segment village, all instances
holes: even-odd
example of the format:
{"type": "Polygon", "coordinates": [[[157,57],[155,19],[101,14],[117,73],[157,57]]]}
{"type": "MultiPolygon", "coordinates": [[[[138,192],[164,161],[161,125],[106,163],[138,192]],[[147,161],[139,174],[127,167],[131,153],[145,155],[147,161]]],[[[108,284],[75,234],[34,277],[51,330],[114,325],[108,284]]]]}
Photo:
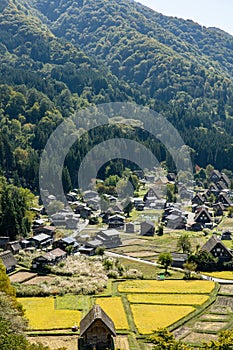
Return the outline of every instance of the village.
{"type": "MultiPolygon", "coordinates": [[[[102,341],[94,330],[90,333],[86,333],[89,327],[98,329],[104,323],[103,334],[105,341],[99,348],[114,348],[113,338],[117,336],[117,348],[128,349],[125,333],[135,332],[132,342],[136,344],[135,337],[151,333],[153,329],[153,322],[149,329],[142,330],[134,310],[130,300],[124,301],[124,284],[126,280],[150,280],[154,282],[181,282],[184,278],[199,282],[204,278],[211,284],[212,296],[218,300],[217,287],[213,288],[215,279],[224,285],[233,279],[233,251],[232,238],[233,210],[231,182],[226,174],[213,170],[205,182],[205,188],[198,177],[193,184],[193,191],[179,183],[179,194],[176,189],[177,183],[176,174],[155,170],[146,175],[137,172],[138,182],[138,189],[125,208],[115,195],[104,194],[107,204],[104,211],[101,207],[101,197],[96,190],[88,190],[82,193],[78,189],[67,193],[67,200],[73,212],[64,207],[48,217],[45,208],[41,206],[31,208],[35,216],[31,236],[17,241],[10,242],[8,237],[0,237],[0,256],[12,283],[16,286],[17,295],[23,300],[23,304],[27,311],[27,298],[34,297],[64,295],[68,294],[79,295],[97,294],[96,304],[92,297],[85,297],[85,306],[80,306],[79,325],[70,324],[68,328],[78,333],[77,337],[80,349],[92,349],[94,344],[102,341]],[[97,303],[98,295],[108,296],[119,308],[132,308],[132,320],[124,320],[127,326],[115,325],[116,320],[109,317],[114,311],[102,303],[103,310],[97,303]],[[96,282],[83,272],[84,265],[77,271],[80,260],[82,264],[93,264],[92,269],[96,269],[96,282]],[[83,285],[84,280],[94,288],[86,289],[83,285]],[[171,257],[167,262],[163,255],[171,257]],[[106,270],[106,277],[101,269],[106,270]],[[121,297],[124,303],[119,304],[121,297]],[[68,286],[63,285],[65,279],[68,286]]],[[[189,319],[189,311],[181,316],[161,325],[170,326],[176,333],[181,319],[189,319]]],[[[57,201],[55,197],[46,192],[48,199],[55,205],[57,201]]],[[[148,295],[155,295],[154,288],[148,290],[142,287],[148,295]]],[[[183,339],[191,333],[184,333],[181,326],[183,339]]],[[[39,328],[36,333],[38,336],[43,328],[39,328]]],[[[31,334],[32,340],[35,333],[35,329],[31,334]]],[[[207,302],[203,310],[210,306],[207,302]]],[[[209,334],[208,329],[206,333],[208,340],[209,334]]],[[[194,305],[195,301],[187,304],[194,305]]],[[[69,335],[73,340],[74,335],[69,335]]],[[[122,309],[122,314],[126,312],[122,309]]]]}

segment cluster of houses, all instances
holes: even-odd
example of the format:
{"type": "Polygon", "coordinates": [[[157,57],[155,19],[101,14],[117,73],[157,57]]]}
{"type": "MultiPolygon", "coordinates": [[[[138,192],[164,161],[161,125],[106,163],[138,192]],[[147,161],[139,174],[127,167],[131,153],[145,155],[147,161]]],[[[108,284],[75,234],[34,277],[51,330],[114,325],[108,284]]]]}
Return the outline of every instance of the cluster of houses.
{"type": "Polygon", "coordinates": [[[192,211],[195,215],[192,223],[190,223],[190,230],[200,230],[205,227],[210,228],[214,227],[215,222],[215,218],[222,216],[231,206],[233,209],[233,204],[231,198],[232,195],[230,187],[231,182],[227,175],[221,173],[217,170],[214,170],[210,176],[208,180],[209,184],[208,189],[199,191],[195,195],[192,200],[192,211]]]}
{"type": "MultiPolygon", "coordinates": [[[[209,186],[207,190],[200,189],[193,195],[192,202],[192,213],[182,211],[179,204],[169,203],[165,203],[162,219],[167,228],[174,229],[184,229],[194,231],[200,231],[206,228],[211,229],[216,226],[219,220],[217,217],[224,215],[224,213],[229,207],[233,208],[233,204],[231,198],[232,195],[230,187],[230,180],[226,175],[214,169],[209,179],[209,186]]],[[[155,197],[156,192],[152,187],[146,194],[145,198],[155,197]]]]}
{"type": "MultiPolygon", "coordinates": [[[[230,248],[229,250],[224,243],[225,240],[232,240],[232,235],[230,231],[224,231],[221,236],[213,235],[209,238],[209,240],[201,247],[201,251],[205,251],[209,253],[215,258],[217,259],[218,263],[222,264],[223,263],[232,262],[233,260],[233,252],[230,248]]],[[[184,253],[172,253],[172,267],[176,267],[183,268],[183,264],[187,261],[188,257],[188,255],[184,253]]]]}

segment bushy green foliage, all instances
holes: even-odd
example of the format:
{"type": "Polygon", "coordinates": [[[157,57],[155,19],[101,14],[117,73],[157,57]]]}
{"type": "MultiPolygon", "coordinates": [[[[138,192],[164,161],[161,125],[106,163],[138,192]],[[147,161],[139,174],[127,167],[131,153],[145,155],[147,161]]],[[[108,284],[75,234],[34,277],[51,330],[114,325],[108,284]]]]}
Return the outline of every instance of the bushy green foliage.
{"type": "Polygon", "coordinates": [[[168,268],[171,264],[172,262],[172,258],[171,254],[167,252],[162,252],[164,253],[160,253],[158,257],[158,263],[159,263],[164,266],[165,270],[165,273],[167,273],[168,268]]]}
{"type": "Polygon", "coordinates": [[[180,250],[184,253],[188,253],[188,255],[191,251],[191,242],[190,238],[188,234],[183,234],[178,238],[177,243],[177,248],[178,252],[180,250]]]}

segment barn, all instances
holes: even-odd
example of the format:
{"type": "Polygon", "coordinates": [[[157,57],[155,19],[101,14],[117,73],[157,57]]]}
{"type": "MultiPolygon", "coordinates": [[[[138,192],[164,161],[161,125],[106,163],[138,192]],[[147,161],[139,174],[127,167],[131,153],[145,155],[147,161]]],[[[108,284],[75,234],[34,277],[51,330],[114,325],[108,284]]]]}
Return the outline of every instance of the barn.
{"type": "Polygon", "coordinates": [[[97,350],[114,349],[114,344],[113,339],[116,335],[115,327],[113,322],[107,314],[103,310],[99,305],[95,305],[88,313],[80,322],[80,330],[79,349],[87,350],[91,349],[91,350],[95,348],[97,350]]]}

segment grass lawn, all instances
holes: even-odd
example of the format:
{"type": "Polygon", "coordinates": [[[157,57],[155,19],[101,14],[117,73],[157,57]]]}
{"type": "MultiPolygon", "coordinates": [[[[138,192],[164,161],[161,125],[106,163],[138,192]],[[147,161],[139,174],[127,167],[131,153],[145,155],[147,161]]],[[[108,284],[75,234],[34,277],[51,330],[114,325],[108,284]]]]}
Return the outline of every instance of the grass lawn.
{"type": "Polygon", "coordinates": [[[222,279],[233,280],[233,271],[222,271],[220,272],[204,273],[206,275],[217,278],[222,279]]]}
{"type": "Polygon", "coordinates": [[[168,293],[175,294],[206,294],[211,292],[214,288],[214,282],[210,281],[189,281],[179,280],[175,281],[171,280],[160,281],[150,280],[133,280],[131,281],[127,281],[123,282],[118,285],[118,291],[124,293],[165,293],[170,294],[168,293]]]}
{"type": "Polygon", "coordinates": [[[233,224],[233,218],[224,217],[218,227],[218,228],[222,230],[231,228],[233,224]]]}
{"type": "Polygon", "coordinates": [[[86,310],[88,311],[90,309],[91,305],[91,299],[89,296],[79,295],[67,294],[63,296],[57,296],[55,300],[55,309],[60,310],[79,310],[81,311],[86,310]]]}
{"type": "MultiPolygon", "coordinates": [[[[118,258],[121,263],[128,268],[132,269],[136,269],[142,273],[145,279],[149,279],[156,278],[158,274],[163,273],[164,271],[164,269],[138,261],[134,261],[126,258],[118,258]]],[[[173,279],[182,279],[183,277],[183,273],[176,271],[172,270],[168,270],[170,274],[168,278],[167,276],[168,279],[172,278],[173,279]]]]}
{"type": "Polygon", "coordinates": [[[154,305],[136,304],[132,304],[131,307],[135,323],[139,333],[142,334],[148,334],[152,333],[155,329],[167,327],[171,325],[195,310],[195,308],[191,306],[180,306],[160,305],[154,305]]]}
{"type": "Polygon", "coordinates": [[[232,249],[233,249],[233,241],[231,240],[223,240],[222,242],[227,248],[232,249]]]}
{"type": "Polygon", "coordinates": [[[66,329],[70,328],[75,324],[79,325],[81,318],[81,312],[72,310],[55,310],[54,305],[54,298],[49,297],[47,298],[19,298],[18,301],[22,304],[25,311],[25,315],[29,320],[29,327],[34,330],[45,330],[62,329],[66,329]]]}
{"type": "Polygon", "coordinates": [[[108,315],[113,321],[117,330],[129,330],[129,327],[125,312],[121,298],[122,297],[103,297],[101,298],[96,298],[96,304],[100,305],[100,306],[108,315]]]}

